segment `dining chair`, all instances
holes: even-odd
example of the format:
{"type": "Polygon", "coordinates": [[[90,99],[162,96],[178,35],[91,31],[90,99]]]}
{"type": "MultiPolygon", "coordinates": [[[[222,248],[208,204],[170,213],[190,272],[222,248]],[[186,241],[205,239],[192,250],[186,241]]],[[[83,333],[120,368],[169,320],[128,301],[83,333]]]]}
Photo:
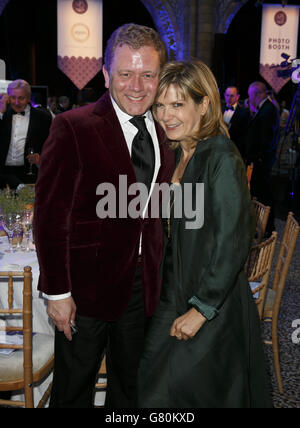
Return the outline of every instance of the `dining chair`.
{"type": "Polygon", "coordinates": [[[256,200],[257,199],[252,199],[252,203],[254,207],[255,211],[256,219],[256,232],[254,240],[254,244],[259,244],[257,243],[263,242],[262,241],[264,237],[270,213],[271,208],[256,200]]]}
{"type": "Polygon", "coordinates": [[[248,184],[249,190],[251,187],[251,181],[253,170],[253,168],[254,166],[252,162],[251,164],[247,166],[247,170],[246,172],[248,184]]]}
{"type": "Polygon", "coordinates": [[[271,340],[264,340],[264,343],[268,345],[272,345],[274,365],[279,391],[282,395],[283,389],[282,380],[280,370],[279,346],[278,339],[278,321],[283,293],[289,269],[293,256],[298,236],[300,232],[300,227],[294,216],[293,212],[289,212],[286,222],[282,239],[275,267],[274,278],[272,284],[272,288],[268,288],[266,298],[263,314],[263,321],[272,322],[272,327],[271,340]]]}
{"type": "Polygon", "coordinates": [[[246,271],[250,287],[257,306],[260,321],[262,319],[263,311],[272,264],[278,235],[277,232],[273,232],[271,237],[261,243],[256,245],[251,248],[246,265],[246,271]]]}
{"type": "MultiPolygon", "coordinates": [[[[42,381],[52,370],[54,362],[54,340],[52,336],[39,333],[32,332],[32,274],[31,267],[27,266],[23,271],[10,271],[0,272],[0,287],[7,286],[7,305],[0,309],[1,324],[0,329],[0,391],[9,391],[24,390],[25,401],[7,400],[0,399],[0,405],[6,406],[34,408],[33,388],[35,384],[42,381]],[[19,286],[23,287],[23,304],[21,308],[15,308],[13,296],[14,290],[19,286]],[[12,344],[13,338],[17,333],[20,339],[20,343],[16,344],[12,344]],[[3,355],[3,350],[12,350],[13,351],[9,356],[3,355]]],[[[43,407],[47,401],[51,391],[51,384],[50,384],[40,401],[37,407],[43,407]]]]}
{"type": "Polygon", "coordinates": [[[101,362],[100,368],[98,372],[97,380],[95,386],[95,390],[98,391],[106,391],[107,385],[107,378],[106,361],[106,357],[105,354],[101,362]]]}

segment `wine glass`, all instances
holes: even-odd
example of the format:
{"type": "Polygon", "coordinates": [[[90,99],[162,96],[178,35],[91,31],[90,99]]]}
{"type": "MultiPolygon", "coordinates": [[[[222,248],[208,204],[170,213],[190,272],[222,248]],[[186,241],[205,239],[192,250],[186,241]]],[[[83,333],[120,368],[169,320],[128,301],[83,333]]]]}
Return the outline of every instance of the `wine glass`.
{"type": "MultiPolygon", "coordinates": [[[[33,147],[29,147],[27,151],[28,153],[28,155],[32,155],[36,152],[35,151],[33,147]]],[[[29,162],[29,173],[28,171],[27,175],[34,175],[32,171],[32,163],[29,162]]]]}
{"type": "Polygon", "coordinates": [[[21,222],[22,218],[22,215],[19,213],[16,214],[15,229],[15,233],[14,237],[16,238],[17,242],[15,249],[15,251],[21,251],[21,242],[23,231],[23,226],[21,222]]]}
{"type": "MultiPolygon", "coordinates": [[[[4,216],[1,210],[1,207],[0,210],[0,226],[4,231],[4,225],[3,227],[4,220],[4,216]]],[[[0,240],[0,244],[2,244],[2,240],[0,240]]]]}
{"type": "Polygon", "coordinates": [[[30,211],[26,211],[23,218],[23,225],[25,234],[26,242],[26,246],[22,248],[27,252],[31,251],[30,246],[30,236],[32,228],[32,212],[30,211]]]}
{"type": "Polygon", "coordinates": [[[8,236],[9,244],[9,249],[3,250],[6,252],[13,253],[14,251],[13,244],[12,246],[13,237],[15,229],[15,218],[14,214],[8,214],[3,217],[3,227],[8,236]]]}

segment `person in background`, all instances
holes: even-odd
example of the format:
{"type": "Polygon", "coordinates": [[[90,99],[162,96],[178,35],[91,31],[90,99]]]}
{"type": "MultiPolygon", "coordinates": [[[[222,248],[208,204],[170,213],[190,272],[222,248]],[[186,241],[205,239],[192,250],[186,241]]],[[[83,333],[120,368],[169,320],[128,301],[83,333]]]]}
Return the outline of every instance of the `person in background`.
{"type": "Polygon", "coordinates": [[[150,193],[154,183],[169,182],[174,164],[174,155],[162,141],[165,133],[153,119],[151,110],[157,87],[161,67],[166,60],[166,49],[157,32],[151,28],[134,24],[125,24],[113,32],[106,46],[103,70],[107,91],[97,102],[56,116],[41,157],[40,173],[36,187],[34,220],[35,240],[40,269],[39,288],[48,300],[47,312],[56,326],[54,379],[50,407],[92,407],[96,377],[105,351],[108,380],[105,406],[111,408],[131,408],[136,406],[136,377],[148,319],[152,316],[159,298],[161,285],[160,268],[163,248],[161,222],[159,218],[148,218],[141,214],[132,219],[127,205],[112,215],[98,217],[96,209],[101,200],[97,188],[108,183],[115,189],[118,202],[127,191],[129,205],[133,198],[127,190],[138,182],[145,184],[150,193]],[[77,332],[72,336],[72,330],[76,327],[77,332]]]}
{"type": "Polygon", "coordinates": [[[260,202],[271,207],[271,210],[266,230],[266,236],[270,236],[275,227],[275,216],[272,183],[272,169],[275,163],[279,134],[280,116],[279,111],[272,101],[268,98],[266,85],[262,82],[257,81],[250,84],[248,89],[249,103],[256,112],[249,124],[245,137],[245,157],[247,166],[253,163],[253,171],[251,181],[251,194],[260,202]]]}
{"type": "Polygon", "coordinates": [[[57,108],[57,97],[53,96],[51,96],[47,98],[47,108],[51,115],[53,120],[58,113],[57,108]]]}
{"type": "Polygon", "coordinates": [[[165,255],[163,263],[163,285],[159,304],[150,324],[139,369],[138,384],[138,403],[140,408],[240,408],[271,407],[271,403],[265,369],[258,313],[244,270],[245,264],[254,234],[255,223],[244,164],[234,144],[230,141],[227,128],[223,120],[217,83],[211,71],[202,61],[174,62],[166,64],[161,73],[153,111],[155,117],[163,128],[176,154],[176,167],[172,176],[173,192],[165,221],[165,255]],[[191,224],[191,217],[183,207],[189,206],[188,202],[192,203],[196,218],[202,212],[202,221],[191,224]],[[175,214],[182,211],[183,215],[179,217],[175,214]]]}
{"type": "Polygon", "coordinates": [[[10,83],[7,90],[7,94],[1,94],[0,99],[0,179],[1,187],[8,185],[12,188],[16,188],[20,183],[35,183],[38,170],[36,166],[39,162],[39,156],[42,150],[43,145],[48,136],[52,120],[51,115],[41,109],[34,108],[30,105],[31,93],[31,87],[27,81],[19,79],[10,83]],[[28,175],[30,164],[33,165],[32,171],[33,175],[28,175]]]}
{"type": "Polygon", "coordinates": [[[62,113],[69,110],[70,108],[70,101],[69,97],[65,96],[60,96],[58,99],[57,110],[57,114],[62,113]]]}
{"type": "Polygon", "coordinates": [[[223,118],[228,127],[229,133],[231,139],[236,145],[240,152],[243,159],[245,154],[244,139],[245,133],[251,116],[249,110],[240,106],[239,104],[240,94],[238,88],[235,86],[228,86],[225,91],[224,95],[225,101],[225,105],[222,109],[223,113],[223,118]]]}

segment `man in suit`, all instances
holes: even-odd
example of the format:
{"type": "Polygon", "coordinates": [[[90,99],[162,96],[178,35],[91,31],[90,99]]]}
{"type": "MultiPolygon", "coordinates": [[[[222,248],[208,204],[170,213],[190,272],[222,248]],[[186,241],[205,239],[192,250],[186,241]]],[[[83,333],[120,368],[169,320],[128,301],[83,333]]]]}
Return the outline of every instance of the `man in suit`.
{"type": "Polygon", "coordinates": [[[9,84],[7,94],[2,94],[0,98],[0,178],[1,186],[4,187],[8,184],[11,188],[15,188],[21,183],[35,183],[37,176],[37,169],[35,165],[39,163],[39,157],[44,143],[48,136],[52,120],[50,115],[42,110],[33,108],[30,104],[31,92],[31,87],[26,81],[19,79],[9,84]],[[32,175],[28,175],[30,164],[33,164],[32,175]]]}
{"type": "Polygon", "coordinates": [[[239,105],[240,94],[238,88],[235,86],[228,86],[225,91],[224,96],[225,100],[225,104],[222,108],[224,121],[227,125],[231,140],[235,143],[241,154],[244,159],[245,151],[244,140],[247,127],[250,120],[250,114],[249,110],[244,108],[239,105]]]}
{"type": "Polygon", "coordinates": [[[169,182],[174,166],[174,156],[163,142],[164,136],[161,128],[154,122],[150,109],[155,97],[160,69],[166,58],[165,46],[154,29],[134,24],[126,24],[114,31],[107,44],[103,70],[106,86],[109,90],[95,103],[59,115],[54,119],[49,138],[45,144],[41,159],[40,174],[37,182],[34,221],[35,239],[40,267],[39,289],[48,297],[48,313],[56,326],[54,381],[50,407],[91,407],[96,376],[104,351],[106,355],[108,384],[106,396],[106,407],[136,407],[136,375],[143,344],[147,319],[153,315],[159,298],[161,285],[160,268],[163,247],[161,221],[157,218],[139,216],[135,218],[129,216],[120,205],[128,196],[128,207],[134,196],[128,194],[128,188],[140,180],[140,167],[144,173],[151,157],[153,162],[150,181],[159,183],[169,182]],[[96,211],[99,201],[99,185],[108,184],[116,191],[116,216],[97,217],[96,211]],[[142,149],[146,159],[136,164],[134,151],[141,134],[142,149]],[[132,121],[142,120],[145,115],[146,132],[138,130],[132,121]],[[75,325],[78,332],[72,336],[70,327],[75,325]],[[151,148],[151,156],[146,148],[151,148]]]}
{"type": "Polygon", "coordinates": [[[250,84],[248,89],[249,103],[255,111],[255,113],[249,124],[246,135],[246,150],[245,155],[247,165],[253,163],[253,171],[251,181],[251,193],[258,201],[271,207],[271,210],[266,231],[268,237],[275,228],[274,222],[275,218],[273,202],[272,187],[272,168],[276,160],[276,154],[280,121],[280,116],[279,111],[271,100],[268,98],[266,85],[262,82],[257,81],[250,84]]]}

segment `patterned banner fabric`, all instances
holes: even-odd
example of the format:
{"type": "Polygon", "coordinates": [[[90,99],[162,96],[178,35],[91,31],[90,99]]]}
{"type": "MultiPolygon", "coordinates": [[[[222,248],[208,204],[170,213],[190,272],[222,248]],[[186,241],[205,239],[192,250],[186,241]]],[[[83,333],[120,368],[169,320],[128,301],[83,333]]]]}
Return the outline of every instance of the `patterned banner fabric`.
{"type": "Polygon", "coordinates": [[[102,0],[57,0],[58,40],[58,66],[68,77],[75,85],[79,89],[84,88],[91,79],[101,70],[102,64],[102,0]]]}
{"type": "Polygon", "coordinates": [[[277,94],[290,79],[290,77],[279,77],[277,73],[283,70],[280,65],[286,60],[280,54],[286,54],[290,60],[296,58],[297,52],[298,27],[299,15],[299,6],[287,6],[283,7],[278,5],[264,5],[263,10],[261,34],[260,65],[260,75],[266,80],[277,94]]]}

